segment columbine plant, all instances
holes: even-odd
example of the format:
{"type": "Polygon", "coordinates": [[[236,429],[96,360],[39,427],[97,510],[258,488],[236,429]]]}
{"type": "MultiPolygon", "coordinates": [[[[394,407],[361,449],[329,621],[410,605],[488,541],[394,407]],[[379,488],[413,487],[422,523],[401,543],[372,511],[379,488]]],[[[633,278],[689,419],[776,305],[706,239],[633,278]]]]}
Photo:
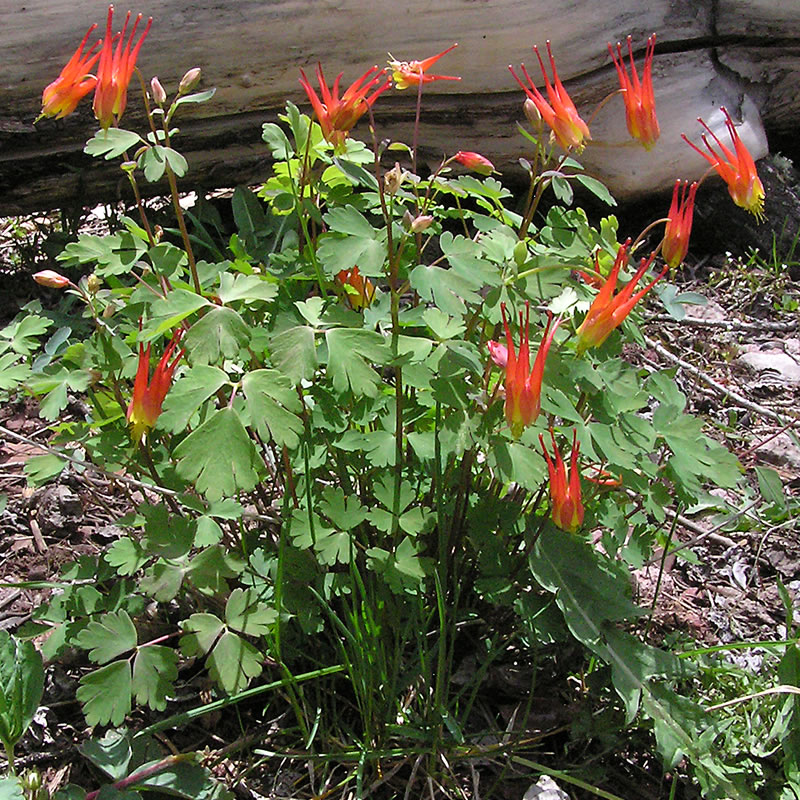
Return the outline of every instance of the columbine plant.
{"type": "MultiPolygon", "coordinates": [[[[120,159],[137,213],[107,238],[81,236],[59,256],[66,273],[39,273],[40,284],[67,292],[84,305],[84,324],[55,331],[32,366],[19,320],[5,331],[4,369],[42,401],[42,411],[71,455],[123,476],[142,493],[120,524],[125,532],[98,561],[82,561],[64,575],[66,592],[36,616],[54,630],[45,646],[51,659],[68,645],[84,649],[95,668],[83,676],[78,694],[89,725],[122,724],[135,703],[160,711],[170,706],[181,659],[204,664],[217,691],[235,702],[269,663],[284,693],[274,701],[282,714],[288,701],[295,723],[281,749],[301,754],[326,730],[325,753],[340,754],[360,786],[409,741],[441,778],[441,759],[480,751],[483,723],[473,715],[477,686],[460,689],[453,676],[465,635],[480,638],[478,681],[493,662],[577,638],[609,672],[600,683],[614,687],[628,723],[642,710],[651,717],[668,767],[684,753],[703,780],[728,790],[739,777],[709,754],[714,731],[675,694],[685,665],[631,633],[636,615],[627,570],[669,539],[665,508],[724,505],[706,486],[734,487],[741,467],[728,451],[704,435],[670,373],[644,374],[620,355],[623,342],[637,340],[634,307],[686,254],[695,188],[673,202],[660,263],[657,249],[631,270],[631,242],[619,244],[613,215],[594,228],[580,209],[570,208],[573,181],[614,202],[571,156],[591,144],[590,131],[559,79],[549,44],[552,83],[541,60],[547,100],[523,66],[532,151],[530,191],[519,216],[485,155],[459,149],[425,177],[415,173],[416,147],[394,142],[391,153],[410,151],[409,163],[385,169],[376,132],[371,147],[349,138],[355,125],[391,86],[417,88],[417,120],[424,86],[459,78],[428,73],[452,47],[429,59],[390,62],[391,75],[373,66],[343,92],[317,67],[319,94],[301,71],[314,119],[289,102],[279,125],[268,121],[262,133],[276,165],[257,193],[237,187],[231,202],[237,230],[228,232],[208,204],[183,213],[175,184],[188,166],[173,145],[173,118],[183,104],[207,101],[214,91],[191,94],[200,72],[189,70],[172,100],[158,78],[145,82],[149,133],[118,128],[136,55],[147,32],[113,33],[110,10],[96,80],[95,111],[103,129],[87,143],[87,154],[120,159]],[[173,235],[152,225],[137,188],[141,180],[166,179],[178,224],[173,235]],[[86,419],[62,418],[69,391],[87,393],[86,419]],[[163,629],[144,643],[133,620],[146,609],[163,629]],[[611,479],[582,485],[582,462],[611,479]],[[556,442],[572,438],[569,474],[556,442]],[[545,124],[565,154],[556,156],[543,141],[545,124]],[[99,587],[90,605],[80,599],[87,578],[99,587]],[[544,216],[534,214],[550,188],[555,202],[544,216]],[[599,292],[572,278],[592,270],[599,292]],[[151,345],[163,353],[150,379],[151,345]],[[530,337],[541,342],[531,368],[530,337]]],[[[658,134],[650,82],[653,54],[651,39],[641,85],[633,67],[624,98],[633,136],[647,146],[658,134]]],[[[45,113],[60,116],[94,80],[85,73],[97,55],[85,37],[45,113]]],[[[42,332],[53,324],[44,312],[30,312],[42,332]]]]}

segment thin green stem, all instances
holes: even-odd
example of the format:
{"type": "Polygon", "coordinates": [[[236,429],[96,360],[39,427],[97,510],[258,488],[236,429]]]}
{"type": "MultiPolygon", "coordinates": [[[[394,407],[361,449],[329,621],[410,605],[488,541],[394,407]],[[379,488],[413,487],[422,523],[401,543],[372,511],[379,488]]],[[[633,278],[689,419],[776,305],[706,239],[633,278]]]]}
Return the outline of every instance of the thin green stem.
{"type": "Polygon", "coordinates": [[[506,280],[506,284],[510,283],[514,283],[520,280],[539,273],[551,270],[559,269],[564,270],[572,270],[575,266],[567,264],[550,264],[532,268],[513,276],[511,280],[506,280]]]}
{"type": "MultiPolygon", "coordinates": [[[[532,184],[536,182],[536,188],[534,197],[531,203],[520,227],[519,238],[520,240],[524,239],[527,234],[527,230],[531,223],[540,203],[544,190],[551,184],[551,179],[543,179],[538,175],[535,179],[532,175],[532,184]]],[[[566,152],[559,160],[555,167],[555,171],[559,171],[568,157],[566,152]]]]}
{"type": "Polygon", "coordinates": [[[166,162],[165,169],[170,188],[170,192],[184,247],[196,294],[202,294],[202,287],[200,282],[193,250],[186,225],[183,210],[180,204],[177,183],[175,174],[170,165],[166,162]]]}
{"type": "Polygon", "coordinates": [[[4,741],[3,743],[6,755],[7,761],[8,774],[12,778],[16,776],[14,745],[9,741],[4,741]]]}
{"type": "MultiPolygon", "coordinates": [[[[161,478],[158,473],[152,456],[152,452],[149,439],[145,438],[143,446],[140,443],[140,451],[142,455],[149,473],[153,479],[157,486],[164,488],[161,478]]],[[[165,500],[175,514],[182,515],[180,507],[174,497],[170,495],[165,495],[165,500]]]]}
{"type": "Polygon", "coordinates": [[[644,632],[644,639],[647,639],[653,620],[655,609],[659,595],[665,568],[665,562],[670,550],[670,546],[677,526],[680,511],[678,511],[673,518],[668,537],[664,545],[662,555],[659,566],[659,571],[647,622],[644,632]]]}

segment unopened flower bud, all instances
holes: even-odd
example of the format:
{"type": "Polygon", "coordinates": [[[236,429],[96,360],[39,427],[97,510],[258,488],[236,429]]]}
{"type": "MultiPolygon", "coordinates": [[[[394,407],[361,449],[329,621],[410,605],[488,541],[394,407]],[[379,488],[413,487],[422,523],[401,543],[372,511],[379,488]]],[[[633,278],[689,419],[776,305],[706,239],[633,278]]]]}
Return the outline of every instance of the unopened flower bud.
{"type": "Polygon", "coordinates": [[[38,792],[42,785],[41,773],[34,768],[25,772],[21,777],[20,782],[26,791],[30,793],[34,793],[38,792]]]}
{"type": "Polygon", "coordinates": [[[523,241],[516,242],[513,252],[513,256],[516,266],[521,268],[526,263],[529,254],[527,244],[523,241]]]}
{"type": "Polygon", "coordinates": [[[468,151],[459,151],[453,156],[453,160],[482,175],[490,175],[494,170],[494,165],[490,160],[476,152],[468,151]]]}
{"type": "Polygon", "coordinates": [[[407,230],[411,230],[412,225],[414,221],[414,217],[411,214],[409,210],[406,210],[403,215],[402,222],[403,227],[407,230]]]}
{"type": "Polygon", "coordinates": [[[192,90],[198,84],[201,74],[201,69],[197,67],[187,71],[181,80],[179,86],[179,94],[184,94],[192,90]]]}
{"type": "Polygon", "coordinates": [[[52,270],[44,270],[33,274],[34,280],[40,285],[50,288],[61,289],[71,284],[69,279],[62,275],[52,270]]]}
{"type": "Polygon", "coordinates": [[[533,127],[536,129],[540,128],[542,123],[542,118],[535,103],[529,98],[524,101],[523,110],[526,117],[533,127]]]}
{"type": "Polygon", "coordinates": [[[167,98],[166,93],[157,76],[153,76],[150,83],[151,93],[154,101],[159,107],[163,106],[167,98]]]}
{"type": "Polygon", "coordinates": [[[433,216],[427,215],[418,215],[411,223],[410,228],[413,233],[419,233],[427,229],[432,224],[434,219],[433,216]]]}
{"type": "Polygon", "coordinates": [[[102,285],[102,281],[96,274],[92,273],[87,278],[87,289],[89,293],[95,295],[102,285]]]}
{"type": "Polygon", "coordinates": [[[390,195],[396,194],[407,174],[406,171],[401,168],[398,162],[396,162],[394,167],[384,175],[384,184],[385,192],[390,195]]]}

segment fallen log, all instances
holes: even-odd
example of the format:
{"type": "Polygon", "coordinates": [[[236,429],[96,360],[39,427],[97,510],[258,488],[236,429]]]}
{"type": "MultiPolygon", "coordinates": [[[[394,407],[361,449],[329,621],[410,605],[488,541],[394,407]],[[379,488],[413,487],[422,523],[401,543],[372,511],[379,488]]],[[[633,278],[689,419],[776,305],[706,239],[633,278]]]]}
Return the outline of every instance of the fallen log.
{"type": "MultiPolygon", "coordinates": [[[[287,98],[309,109],[298,80],[299,70],[321,61],[330,77],[343,70],[347,83],[392,52],[399,59],[423,58],[458,40],[460,46],[439,63],[442,73],[460,75],[462,81],[430,84],[423,95],[422,160],[431,165],[458,149],[483,151],[504,172],[519,170],[517,160],[529,154],[529,146],[515,130],[524,96],[507,71],[507,63],[536,65],[530,46],[550,38],[561,77],[585,117],[618,83],[606,46],[631,34],[640,64],[647,35],[657,32],[654,83],[662,136],[651,153],[628,141],[621,98],[613,98],[591,123],[594,140],[581,157],[588,171],[603,179],[620,199],[632,198],[663,189],[678,177],[697,178],[707,165],[680,140],[680,132],[699,138],[698,115],[722,132],[721,104],[741,123],[740,134],[757,159],[767,152],[767,136],[786,134],[799,110],[800,98],[792,89],[800,75],[800,7],[793,4],[782,10],[760,0],[704,0],[688,4],[658,0],[644,7],[638,0],[603,0],[565,5],[557,0],[471,2],[441,0],[433,7],[418,0],[398,3],[340,0],[336,3],[289,0],[239,0],[222,4],[194,4],[181,0],[141,0],[134,9],[155,19],[138,61],[146,80],[155,74],[172,91],[185,70],[196,65],[203,68],[203,88],[218,87],[214,100],[181,117],[178,147],[190,162],[189,184],[205,188],[257,182],[265,176],[270,154],[261,140],[261,123],[276,120],[287,98]]],[[[0,98],[0,215],[128,197],[118,167],[84,156],[82,146],[96,129],[88,99],[64,121],[45,120],[34,126],[43,87],[57,75],[91,22],[104,22],[96,0],[31,0],[5,13],[0,37],[4,61],[0,98]]],[[[411,141],[416,95],[411,91],[385,93],[375,107],[378,137],[411,141]]],[[[123,125],[141,131],[144,123],[133,85],[123,125]]],[[[364,119],[353,133],[368,136],[364,119]]]]}

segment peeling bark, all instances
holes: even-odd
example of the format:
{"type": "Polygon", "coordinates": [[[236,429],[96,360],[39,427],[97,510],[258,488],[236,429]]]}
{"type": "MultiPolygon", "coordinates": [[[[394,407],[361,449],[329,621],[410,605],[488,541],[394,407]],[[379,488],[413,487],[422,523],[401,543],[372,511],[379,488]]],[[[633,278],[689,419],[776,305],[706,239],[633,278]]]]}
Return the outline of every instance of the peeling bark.
{"type": "MultiPolygon", "coordinates": [[[[640,54],[650,32],[659,35],[653,74],[662,136],[653,153],[627,143],[621,99],[611,100],[592,124],[593,137],[605,144],[587,147],[582,159],[588,170],[604,179],[621,199],[662,189],[677,177],[692,178],[702,173],[705,164],[680,141],[680,133],[699,134],[696,117],[721,126],[718,105],[725,104],[743,123],[740,133],[757,158],[768,151],[762,118],[771,134],[787,133],[796,117],[800,100],[794,88],[800,75],[800,6],[763,0],[661,0],[646,4],[633,0],[570,0],[442,0],[434,5],[411,0],[403,4],[357,0],[237,0],[222,4],[143,0],[134,9],[156,18],[139,60],[146,80],[156,72],[169,91],[188,67],[202,66],[204,87],[217,86],[217,97],[180,118],[182,133],[176,144],[189,160],[191,184],[207,188],[262,180],[269,156],[260,138],[262,122],[276,121],[286,98],[308,108],[297,80],[299,69],[322,61],[330,78],[343,70],[347,82],[391,53],[402,59],[425,57],[458,40],[460,46],[442,62],[442,72],[462,75],[462,82],[430,84],[423,99],[422,156],[432,164],[457,149],[482,151],[504,171],[518,170],[517,159],[527,154],[526,144],[514,128],[521,114],[522,95],[507,72],[506,63],[536,65],[530,46],[550,37],[561,77],[586,116],[617,82],[605,45],[631,34],[640,54]]],[[[4,63],[0,88],[0,215],[109,199],[127,191],[116,165],[96,162],[80,151],[95,129],[88,99],[72,117],[58,123],[47,119],[34,128],[42,88],[56,76],[92,21],[103,22],[96,0],[15,0],[5,12],[0,37],[4,63]]],[[[414,92],[392,92],[375,105],[378,136],[411,141],[415,99],[414,92]]],[[[143,123],[133,86],[124,125],[141,131],[143,123]]],[[[368,136],[365,119],[353,133],[368,136]]]]}

